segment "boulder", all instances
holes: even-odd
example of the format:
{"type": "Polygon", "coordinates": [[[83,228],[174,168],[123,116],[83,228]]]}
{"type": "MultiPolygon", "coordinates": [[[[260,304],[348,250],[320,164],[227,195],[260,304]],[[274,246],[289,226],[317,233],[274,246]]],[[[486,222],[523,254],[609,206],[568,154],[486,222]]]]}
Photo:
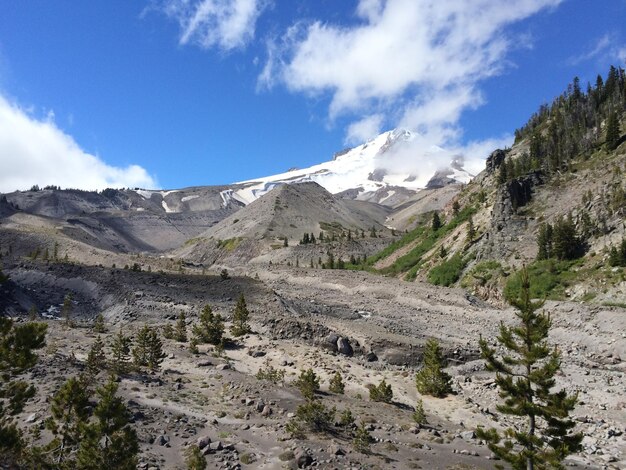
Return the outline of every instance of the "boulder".
{"type": "Polygon", "coordinates": [[[343,337],[339,337],[336,344],[337,346],[337,351],[341,354],[347,356],[352,356],[354,352],[349,340],[347,338],[343,337]]]}

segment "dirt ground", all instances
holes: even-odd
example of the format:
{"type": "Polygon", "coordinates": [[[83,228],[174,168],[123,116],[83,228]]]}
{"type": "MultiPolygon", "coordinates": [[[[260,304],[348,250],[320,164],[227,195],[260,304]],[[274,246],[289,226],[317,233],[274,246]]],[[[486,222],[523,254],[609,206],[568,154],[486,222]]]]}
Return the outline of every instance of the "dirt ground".
{"type": "MultiPolygon", "coordinates": [[[[174,323],[180,311],[186,311],[190,330],[204,304],[229,318],[239,293],[244,293],[249,306],[253,331],[219,356],[210,346],[200,345],[200,354],[193,355],[186,344],[164,339],[166,357],[158,373],[134,373],[121,377],[120,391],[128,401],[141,442],[141,468],[184,468],[184,451],[190,444],[203,443],[209,468],[290,468],[306,462],[318,468],[396,468],[451,469],[492,468],[495,463],[488,448],[475,438],[472,431],[479,425],[499,427],[513,423],[496,410],[497,389],[478,356],[478,336],[495,339],[500,321],[513,322],[513,310],[498,310],[461,291],[356,272],[333,270],[248,267],[225,281],[218,276],[155,273],[54,263],[21,262],[4,268],[12,283],[2,286],[4,299],[16,310],[31,303],[48,316],[48,343],[30,377],[38,387],[38,395],[19,418],[24,429],[41,427],[49,412],[48,400],[66,378],[79,374],[95,335],[89,328],[96,313],[104,314],[108,330],[103,336],[106,344],[120,328],[130,334],[145,323],[161,326],[174,323]],[[358,422],[365,422],[375,440],[368,455],[353,449],[351,431],[339,428],[327,433],[308,432],[306,440],[292,440],[284,427],[304,400],[292,383],[302,369],[311,368],[321,377],[321,402],[338,410],[350,409],[358,422]],[[417,394],[414,380],[425,341],[432,336],[439,340],[447,358],[455,392],[442,400],[417,394]],[[393,387],[393,404],[370,402],[367,386],[384,379],[393,387]],[[55,317],[66,293],[73,294],[76,328],[68,329],[55,317]],[[268,364],[285,371],[284,382],[277,384],[255,378],[257,371],[268,364]],[[343,396],[328,392],[329,377],[337,371],[342,374],[347,390],[343,396]],[[411,418],[417,399],[423,398],[428,424],[418,427],[411,418]]],[[[562,370],[556,385],[580,396],[574,416],[584,436],[584,450],[566,461],[575,468],[624,468],[626,464],[626,361],[626,313],[623,309],[550,302],[545,307],[554,320],[551,338],[563,353],[562,370]]],[[[106,371],[97,380],[106,381],[106,371]]]]}

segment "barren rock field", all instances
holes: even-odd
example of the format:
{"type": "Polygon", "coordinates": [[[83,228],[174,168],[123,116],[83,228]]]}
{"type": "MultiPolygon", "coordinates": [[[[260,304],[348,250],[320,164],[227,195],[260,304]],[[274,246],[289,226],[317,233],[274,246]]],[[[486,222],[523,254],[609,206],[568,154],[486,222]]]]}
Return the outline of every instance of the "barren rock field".
{"type": "MultiPolygon", "coordinates": [[[[252,332],[229,344],[223,352],[202,343],[194,354],[186,343],[163,338],[165,358],[157,372],[135,371],[119,376],[120,393],[127,401],[140,442],[140,469],[185,468],[186,449],[197,444],[210,468],[355,468],[490,469],[498,463],[488,448],[474,434],[477,426],[502,428],[513,422],[496,409],[499,400],[493,374],[486,371],[477,346],[480,335],[495,345],[500,322],[513,323],[513,309],[496,309],[459,289],[443,288],[360,272],[251,266],[222,279],[219,275],[153,273],[55,263],[23,262],[4,267],[12,282],[2,285],[4,308],[30,302],[41,308],[51,305],[40,319],[48,324],[47,344],[29,377],[38,393],[19,416],[19,425],[36,444],[51,438],[43,425],[49,414],[49,399],[66,379],[84,371],[87,354],[97,335],[92,330],[93,318],[102,312],[107,331],[100,334],[109,355],[112,338],[121,330],[133,336],[143,324],[161,327],[175,324],[180,312],[185,312],[189,335],[205,304],[226,318],[227,331],[237,298],[244,293],[248,305],[252,332]],[[312,368],[321,380],[316,400],[335,412],[329,427],[321,431],[309,430],[294,440],[287,425],[305,400],[294,383],[301,370],[312,368]],[[415,385],[415,373],[420,367],[425,340],[437,337],[448,363],[446,370],[452,377],[453,393],[442,399],[419,395],[415,385]],[[368,387],[384,379],[394,390],[391,403],[370,401],[368,387]],[[368,454],[357,451],[353,442],[354,425],[362,423],[373,439],[368,454]],[[67,328],[59,313],[66,292],[72,291],[74,328],[67,328]],[[339,371],[346,387],[343,394],[329,392],[330,379],[339,371]],[[277,381],[256,378],[258,371],[270,367],[285,374],[277,381]],[[422,399],[427,423],[417,424],[412,415],[418,400],[422,399]],[[349,409],[356,424],[341,424],[341,415],[349,409]]],[[[578,429],[584,433],[583,450],[565,461],[572,468],[622,468],[626,467],[626,313],[620,307],[591,307],[569,302],[547,302],[544,307],[554,321],[550,339],[562,352],[562,369],[556,385],[578,395],[579,403],[573,413],[578,429]]],[[[94,381],[104,382],[109,374],[103,369],[94,381]]]]}

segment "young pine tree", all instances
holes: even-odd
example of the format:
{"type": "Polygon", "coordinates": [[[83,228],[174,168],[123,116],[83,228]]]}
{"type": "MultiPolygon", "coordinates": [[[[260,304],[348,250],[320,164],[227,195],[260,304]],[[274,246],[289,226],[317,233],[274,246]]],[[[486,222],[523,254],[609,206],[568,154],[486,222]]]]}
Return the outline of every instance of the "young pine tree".
{"type": "Polygon", "coordinates": [[[345,386],[343,382],[341,374],[337,371],[333,376],[330,381],[329,384],[329,391],[336,394],[344,394],[345,386]]]}
{"type": "Polygon", "coordinates": [[[432,221],[431,223],[432,231],[436,232],[440,227],[441,229],[442,223],[439,215],[437,211],[433,212],[432,221]]]}
{"type": "Polygon", "coordinates": [[[64,299],[62,310],[62,317],[64,318],[65,326],[68,328],[72,328],[75,326],[72,318],[73,308],[73,302],[71,294],[67,294],[64,299]]]}
{"type": "Polygon", "coordinates": [[[355,432],[353,440],[353,445],[356,451],[362,453],[369,453],[371,444],[373,440],[364,422],[361,423],[355,432]]]}
{"type": "Polygon", "coordinates": [[[476,231],[472,216],[470,215],[468,219],[467,232],[467,239],[468,243],[473,243],[476,237],[476,231]]]}
{"type": "Polygon", "coordinates": [[[422,399],[418,399],[415,406],[414,412],[412,416],[414,421],[418,424],[422,425],[427,423],[426,415],[424,410],[423,401],[422,399]]]}
{"type": "Polygon", "coordinates": [[[51,416],[46,422],[46,428],[52,432],[54,438],[44,449],[43,455],[48,462],[52,464],[54,468],[75,468],[75,453],[82,441],[84,428],[89,417],[89,392],[82,381],[77,378],[73,377],[66,381],[52,399],[51,416]]]}
{"type": "Polygon", "coordinates": [[[121,329],[114,338],[111,346],[112,354],[112,369],[118,374],[123,374],[129,371],[130,361],[131,344],[132,342],[130,337],[124,335],[121,329]]]}
{"type": "Polygon", "coordinates": [[[293,383],[300,391],[304,397],[310,400],[315,399],[315,394],[320,388],[320,383],[319,378],[311,368],[306,370],[302,370],[298,379],[293,383]]]}
{"type": "Polygon", "coordinates": [[[617,148],[619,142],[620,136],[620,125],[618,116],[616,112],[612,112],[609,116],[607,124],[606,137],[605,141],[607,149],[611,151],[617,148]]]}
{"type": "Polygon", "coordinates": [[[35,351],[45,346],[46,324],[32,322],[16,326],[11,319],[0,317],[0,468],[19,468],[20,462],[24,448],[24,443],[21,432],[13,420],[13,416],[21,411],[28,400],[34,396],[35,388],[24,381],[17,379],[19,375],[32,368],[37,363],[37,356],[35,351]]]}
{"type": "Polygon", "coordinates": [[[245,335],[251,331],[250,327],[248,323],[249,316],[249,312],[247,308],[246,302],[243,294],[241,294],[237,302],[236,306],[234,310],[231,328],[231,332],[235,337],[239,337],[245,335]]]}
{"type": "Polygon", "coordinates": [[[416,374],[416,385],[419,393],[430,395],[437,397],[443,397],[451,392],[451,377],[443,370],[445,363],[440,347],[436,339],[432,338],[427,341],[424,352],[423,365],[422,369],[416,374]]]}
{"type": "Polygon", "coordinates": [[[386,383],[387,382],[383,379],[378,386],[371,385],[369,391],[370,396],[370,400],[378,402],[391,403],[393,397],[393,393],[391,385],[386,383]]]}
{"type": "Polygon", "coordinates": [[[526,268],[522,272],[522,287],[519,297],[510,303],[517,309],[516,315],[520,323],[510,328],[501,323],[498,341],[509,353],[498,359],[495,348],[491,348],[485,340],[481,338],[480,345],[482,356],[485,360],[488,370],[496,372],[496,383],[505,402],[496,408],[502,413],[521,418],[518,425],[507,429],[502,437],[494,428],[489,430],[477,429],[477,435],[488,443],[489,449],[501,459],[511,464],[514,469],[563,469],[562,462],[566,456],[579,450],[582,434],[571,433],[574,423],[569,416],[577,401],[577,396],[568,396],[564,390],[554,391],[555,377],[560,368],[560,355],[557,349],[550,346],[547,341],[551,323],[549,315],[537,313],[544,303],[530,300],[530,283],[526,268]]]}
{"type": "Polygon", "coordinates": [[[217,345],[221,343],[223,339],[224,329],[224,320],[220,314],[214,314],[210,306],[206,305],[200,314],[199,323],[193,326],[193,334],[198,344],[209,343],[207,344],[217,345]]]}
{"type": "Polygon", "coordinates": [[[178,318],[175,328],[174,334],[174,338],[176,341],[186,343],[187,341],[187,335],[186,326],[187,328],[185,311],[181,311],[178,318]]]}
{"type": "Polygon", "coordinates": [[[162,343],[159,336],[158,331],[154,328],[144,325],[137,335],[135,346],[132,351],[134,364],[140,367],[144,366],[153,371],[157,370],[165,356],[162,347],[162,343]]]}
{"type": "Polygon", "coordinates": [[[97,390],[99,401],[94,411],[96,421],[86,426],[84,430],[84,436],[77,453],[77,469],[107,469],[134,470],[137,466],[137,455],[139,451],[139,446],[136,432],[130,425],[129,411],[121,398],[117,394],[118,386],[112,376],[105,385],[97,390]]]}
{"type": "Polygon", "coordinates": [[[185,463],[188,470],[205,470],[207,467],[206,457],[205,457],[200,449],[197,445],[193,445],[188,447],[185,453],[185,463]]]}
{"type": "Polygon", "coordinates": [[[96,340],[93,344],[88,353],[88,354],[85,366],[88,374],[91,376],[96,376],[100,371],[106,367],[106,355],[104,349],[104,344],[100,336],[97,336],[96,340]]]}
{"type": "Polygon", "coordinates": [[[540,226],[537,239],[538,249],[537,259],[542,260],[551,258],[553,255],[553,244],[552,240],[553,236],[553,230],[552,226],[548,223],[544,223],[540,226]]]}
{"type": "Polygon", "coordinates": [[[94,320],[94,323],[92,328],[95,333],[104,333],[107,331],[104,318],[102,314],[98,314],[94,320]]]}

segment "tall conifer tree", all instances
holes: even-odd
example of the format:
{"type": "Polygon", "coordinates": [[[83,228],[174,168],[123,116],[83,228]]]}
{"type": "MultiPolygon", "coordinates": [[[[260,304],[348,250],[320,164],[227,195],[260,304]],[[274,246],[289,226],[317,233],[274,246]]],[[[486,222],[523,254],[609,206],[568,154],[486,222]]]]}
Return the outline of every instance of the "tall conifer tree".
{"type": "Polygon", "coordinates": [[[560,353],[546,342],[552,322],[547,314],[537,313],[544,303],[530,300],[530,283],[526,268],[522,272],[522,289],[519,297],[510,303],[517,309],[518,325],[511,327],[501,324],[498,342],[510,352],[500,358],[496,357],[496,349],[489,346],[486,340],[480,339],[480,348],[488,370],[496,372],[496,383],[504,400],[497,408],[502,413],[520,418],[519,424],[506,430],[502,436],[495,429],[485,430],[480,427],[477,431],[478,437],[486,441],[492,452],[517,470],[550,469],[563,469],[562,462],[567,455],[579,450],[582,434],[571,433],[575,423],[569,416],[577,401],[577,396],[568,396],[565,390],[555,391],[555,376],[560,368],[560,353]]]}

